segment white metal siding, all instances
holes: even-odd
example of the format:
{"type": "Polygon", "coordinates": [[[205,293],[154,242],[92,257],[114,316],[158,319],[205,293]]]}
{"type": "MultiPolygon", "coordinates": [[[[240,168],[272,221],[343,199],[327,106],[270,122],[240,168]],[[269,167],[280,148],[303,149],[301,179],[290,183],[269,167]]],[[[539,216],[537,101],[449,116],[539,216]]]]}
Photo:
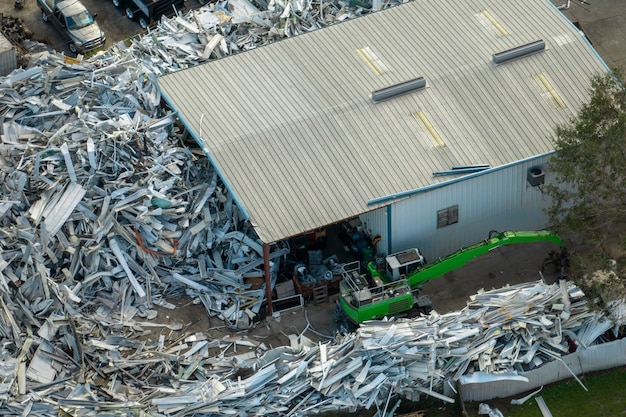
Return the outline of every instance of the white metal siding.
{"type": "Polygon", "coordinates": [[[419,194],[409,199],[394,204],[391,209],[391,251],[396,252],[412,247],[419,247],[428,260],[444,256],[460,248],[487,238],[490,230],[539,230],[547,227],[547,217],[543,210],[551,205],[548,199],[539,188],[530,186],[526,179],[528,168],[540,165],[546,173],[546,182],[551,178],[547,170],[548,156],[543,156],[443,187],[419,194]],[[437,211],[458,204],[458,223],[437,229],[437,211]]]}
{"type": "Polygon", "coordinates": [[[371,236],[374,237],[378,235],[381,236],[381,241],[376,245],[377,254],[381,256],[388,253],[388,222],[387,207],[381,209],[375,210],[364,214],[359,217],[366,230],[371,231],[371,236]]]}

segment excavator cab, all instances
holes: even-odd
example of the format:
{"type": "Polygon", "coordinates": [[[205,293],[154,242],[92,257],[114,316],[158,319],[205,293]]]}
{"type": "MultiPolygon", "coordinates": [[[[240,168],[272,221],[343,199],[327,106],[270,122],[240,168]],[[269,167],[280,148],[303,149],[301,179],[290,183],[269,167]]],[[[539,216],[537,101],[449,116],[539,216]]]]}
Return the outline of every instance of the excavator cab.
{"type": "Polygon", "coordinates": [[[386,276],[389,281],[394,282],[407,277],[414,271],[426,264],[426,261],[424,257],[417,248],[413,248],[387,256],[386,259],[386,276]]]}

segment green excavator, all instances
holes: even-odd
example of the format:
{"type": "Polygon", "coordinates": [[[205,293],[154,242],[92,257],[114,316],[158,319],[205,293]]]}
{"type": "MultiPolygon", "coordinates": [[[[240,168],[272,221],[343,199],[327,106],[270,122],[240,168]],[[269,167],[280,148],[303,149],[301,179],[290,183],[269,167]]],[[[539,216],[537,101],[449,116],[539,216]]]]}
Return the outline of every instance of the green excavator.
{"type": "Polygon", "coordinates": [[[367,264],[366,273],[361,273],[359,261],[355,261],[344,265],[340,284],[339,301],[341,312],[355,325],[368,320],[389,317],[413,310],[415,306],[420,306],[419,287],[429,281],[461,267],[471,260],[487,253],[496,248],[504,245],[539,242],[551,242],[562,248],[558,258],[566,257],[561,238],[551,231],[514,231],[500,232],[492,231],[486,240],[460,249],[454,253],[429,264],[416,248],[385,256],[384,272],[374,261],[367,264]]]}

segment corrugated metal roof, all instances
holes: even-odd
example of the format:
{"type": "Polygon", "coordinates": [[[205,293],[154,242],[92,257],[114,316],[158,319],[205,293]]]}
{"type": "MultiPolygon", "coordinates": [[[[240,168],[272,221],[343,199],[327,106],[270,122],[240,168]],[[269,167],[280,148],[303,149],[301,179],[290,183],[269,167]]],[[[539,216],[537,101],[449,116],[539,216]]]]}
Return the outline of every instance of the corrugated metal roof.
{"type": "Polygon", "coordinates": [[[419,0],[159,78],[163,95],[204,148],[264,242],[272,242],[369,211],[368,200],[433,185],[450,178],[431,175],[461,165],[488,164],[494,167],[551,151],[554,126],[568,121],[588,98],[591,75],[608,71],[605,65],[572,24],[549,2],[538,0],[515,2],[496,0],[467,0],[461,1],[419,0]],[[371,92],[419,77],[426,78],[427,88],[375,103],[371,99],[371,92]],[[493,65],[491,55],[539,40],[545,41],[546,50],[503,64],[493,65]]]}

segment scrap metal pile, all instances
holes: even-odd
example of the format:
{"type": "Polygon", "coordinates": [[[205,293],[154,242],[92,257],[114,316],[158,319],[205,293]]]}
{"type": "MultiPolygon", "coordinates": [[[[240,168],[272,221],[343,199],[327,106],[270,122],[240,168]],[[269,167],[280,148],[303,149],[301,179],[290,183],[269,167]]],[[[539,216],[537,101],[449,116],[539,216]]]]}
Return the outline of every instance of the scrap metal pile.
{"type": "Polygon", "coordinates": [[[14,45],[19,45],[24,41],[32,38],[33,34],[31,30],[25,25],[22,19],[14,17],[9,16],[5,16],[0,13],[0,32],[14,45]]]}
{"type": "Polygon", "coordinates": [[[103,339],[89,339],[81,346],[77,345],[86,330],[74,326],[70,317],[51,317],[47,322],[60,329],[67,346],[78,351],[80,355],[69,355],[58,347],[45,344],[48,348],[33,358],[26,372],[27,382],[22,380],[26,354],[5,357],[0,368],[5,379],[1,387],[4,415],[55,415],[61,409],[73,415],[110,415],[117,413],[128,415],[206,416],[239,415],[305,415],[333,410],[375,408],[382,415],[391,415],[400,402],[391,403],[391,397],[405,396],[416,400],[422,393],[450,403],[455,399],[443,394],[445,383],[454,388],[456,381],[475,382],[486,375],[495,375],[504,380],[524,380],[517,372],[540,366],[544,361],[556,360],[571,351],[585,348],[605,340],[603,336],[613,325],[600,312],[588,310],[583,293],[571,283],[548,285],[539,281],[478,293],[462,311],[440,315],[435,312],[420,318],[365,322],[356,332],[339,336],[331,342],[314,344],[303,335],[291,335],[291,345],[272,349],[257,357],[246,354],[227,357],[208,356],[206,348],[217,343],[193,337],[173,346],[148,345],[112,334],[103,339]],[[74,379],[69,374],[48,383],[34,384],[36,369],[45,369],[50,360],[56,366],[79,373],[74,379]],[[93,376],[84,368],[87,363],[99,364],[93,376]],[[15,385],[25,392],[14,396],[15,385]],[[100,377],[109,379],[98,386],[100,377]]]}
{"type": "Polygon", "coordinates": [[[435,312],[420,318],[365,322],[355,333],[345,334],[326,344],[313,344],[303,336],[292,336],[292,345],[270,350],[258,359],[247,362],[256,373],[236,381],[214,374],[204,382],[180,381],[176,391],[166,398],[151,400],[158,411],[167,415],[223,415],[232,413],[242,415],[304,415],[340,409],[375,408],[380,416],[392,415],[399,403],[391,404],[392,396],[405,396],[415,400],[422,393],[450,403],[455,400],[443,394],[444,384],[455,385],[457,380],[476,381],[488,374],[497,376],[502,380],[524,380],[517,372],[536,368],[546,361],[557,360],[568,353],[607,340],[603,336],[613,325],[602,313],[589,310],[582,291],[570,282],[549,285],[539,281],[477,293],[463,310],[442,315],[435,312]]]}
{"type": "MultiPolygon", "coordinates": [[[[29,67],[17,70],[1,80],[0,112],[3,118],[0,168],[2,177],[0,213],[3,228],[0,284],[4,289],[9,312],[22,311],[24,315],[45,315],[56,308],[73,314],[87,307],[123,321],[137,314],[150,317],[150,303],[164,304],[167,293],[185,291],[201,299],[209,314],[218,316],[234,327],[241,328],[258,312],[265,295],[263,290],[250,290],[244,278],[262,276],[262,247],[203,153],[186,145],[186,135],[169,111],[161,107],[161,98],[155,82],[157,76],[269,42],[274,37],[285,37],[314,27],[286,24],[286,20],[315,23],[317,12],[326,16],[316,27],[334,22],[336,13],[355,16],[340,8],[336,3],[275,5],[263,13],[245,0],[232,1],[194,10],[183,16],[165,18],[149,33],[120,44],[85,61],[75,62],[33,43],[26,45],[31,52],[29,67]],[[280,30],[269,25],[272,15],[280,30]],[[22,302],[14,309],[15,298],[22,302]]],[[[273,279],[286,248],[272,247],[273,279]]],[[[40,328],[41,322],[31,319],[32,324],[40,328]]]]}
{"type": "MultiPolygon", "coordinates": [[[[469,368],[492,371],[525,365],[532,366],[554,354],[564,353],[564,332],[584,345],[595,341],[596,331],[587,336],[591,322],[600,321],[578,297],[569,304],[562,289],[534,284],[532,297],[517,298],[519,305],[510,302],[510,294],[502,293],[495,299],[477,296],[472,307],[458,313],[390,323],[368,323],[358,331],[326,345],[313,345],[303,336],[294,337],[292,346],[269,350],[259,347],[259,356],[211,357],[209,349],[226,345],[195,335],[168,345],[163,337],[153,344],[134,337],[147,327],[160,326],[179,329],[180,323],[154,324],[155,305],[173,308],[167,297],[184,293],[202,302],[209,315],[221,318],[230,328],[245,329],[261,307],[265,292],[245,284],[246,276],[262,274],[262,247],[205,157],[186,144],[186,134],[163,107],[155,81],[158,76],[368,12],[333,2],[272,2],[264,12],[243,1],[231,1],[162,21],[150,33],[75,64],[60,55],[31,45],[30,65],[0,80],[2,125],[0,149],[0,377],[0,415],[58,416],[62,410],[72,415],[147,415],[302,414],[340,408],[384,407],[389,395],[412,388],[434,394],[447,375],[458,377],[469,368]],[[508,361],[495,360],[498,353],[508,361]]],[[[272,247],[273,279],[285,247],[272,247]]]]}

